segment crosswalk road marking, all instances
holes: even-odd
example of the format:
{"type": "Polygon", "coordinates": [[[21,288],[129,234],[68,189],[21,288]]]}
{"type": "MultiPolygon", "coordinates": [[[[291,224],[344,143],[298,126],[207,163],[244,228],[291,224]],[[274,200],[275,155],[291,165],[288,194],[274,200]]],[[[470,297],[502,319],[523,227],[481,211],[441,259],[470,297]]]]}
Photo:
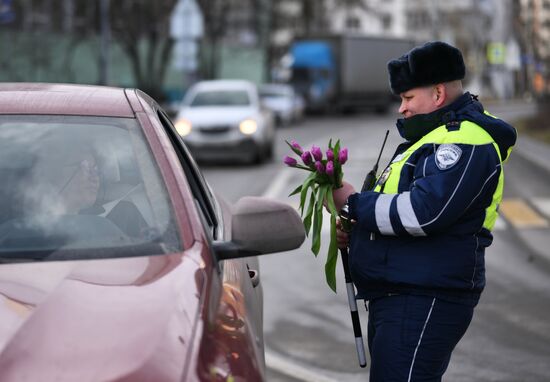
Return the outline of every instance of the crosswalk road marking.
{"type": "Polygon", "coordinates": [[[502,199],[499,210],[506,219],[516,228],[543,228],[549,226],[548,220],[543,217],[526,203],[524,200],[517,198],[502,199]]]}

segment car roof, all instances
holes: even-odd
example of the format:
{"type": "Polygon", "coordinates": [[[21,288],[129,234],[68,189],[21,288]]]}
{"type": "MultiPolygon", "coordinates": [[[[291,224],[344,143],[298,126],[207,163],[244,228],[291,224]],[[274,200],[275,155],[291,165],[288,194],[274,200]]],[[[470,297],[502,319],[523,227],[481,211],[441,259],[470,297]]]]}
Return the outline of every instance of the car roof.
{"type": "Polygon", "coordinates": [[[120,117],[134,117],[134,113],[126,96],[124,89],[104,86],[65,84],[31,83],[0,83],[0,114],[40,114],[63,115],[107,116],[120,117]]]}

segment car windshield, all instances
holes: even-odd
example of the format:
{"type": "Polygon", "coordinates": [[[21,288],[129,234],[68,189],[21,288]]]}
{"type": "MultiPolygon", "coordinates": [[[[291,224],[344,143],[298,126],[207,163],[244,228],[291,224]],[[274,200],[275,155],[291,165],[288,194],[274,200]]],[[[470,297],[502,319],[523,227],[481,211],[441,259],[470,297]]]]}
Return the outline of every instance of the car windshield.
{"type": "Polygon", "coordinates": [[[243,90],[218,90],[214,91],[200,91],[196,93],[190,104],[191,107],[226,106],[249,106],[251,102],[248,93],[243,90]]]}
{"type": "Polygon", "coordinates": [[[181,244],[175,226],[167,193],[157,167],[136,120],[127,118],[63,116],[0,116],[0,239],[0,262],[31,260],[59,260],[89,258],[104,258],[158,254],[180,250],[181,244]]]}

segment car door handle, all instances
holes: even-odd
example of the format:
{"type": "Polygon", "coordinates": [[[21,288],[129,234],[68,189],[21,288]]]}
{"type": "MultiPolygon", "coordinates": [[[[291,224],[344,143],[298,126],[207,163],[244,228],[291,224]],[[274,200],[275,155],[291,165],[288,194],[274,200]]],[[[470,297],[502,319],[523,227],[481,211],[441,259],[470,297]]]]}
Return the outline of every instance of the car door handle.
{"type": "Polygon", "coordinates": [[[252,269],[248,269],[249,276],[251,280],[252,284],[253,287],[257,287],[259,285],[260,281],[259,272],[256,270],[252,269]]]}

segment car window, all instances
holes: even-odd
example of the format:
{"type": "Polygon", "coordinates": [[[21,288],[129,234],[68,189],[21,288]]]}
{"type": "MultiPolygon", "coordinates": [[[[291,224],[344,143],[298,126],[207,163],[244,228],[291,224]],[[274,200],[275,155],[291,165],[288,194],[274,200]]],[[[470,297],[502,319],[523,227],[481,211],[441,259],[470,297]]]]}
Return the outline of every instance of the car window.
{"type": "Polygon", "coordinates": [[[209,231],[213,240],[219,240],[223,239],[223,229],[221,209],[209,186],[182,140],[167,116],[160,110],[158,112],[159,118],[173,143],[179,158],[194,197],[197,203],[199,210],[203,215],[209,231]]]}
{"type": "Polygon", "coordinates": [[[250,98],[247,91],[243,90],[217,90],[215,91],[200,91],[195,94],[190,103],[191,107],[226,106],[247,106],[251,104],[250,98]]]}
{"type": "Polygon", "coordinates": [[[0,258],[48,260],[159,254],[181,250],[182,246],[176,229],[169,199],[160,174],[139,126],[135,119],[68,116],[0,116],[0,175],[3,180],[0,186],[0,258]]]}

